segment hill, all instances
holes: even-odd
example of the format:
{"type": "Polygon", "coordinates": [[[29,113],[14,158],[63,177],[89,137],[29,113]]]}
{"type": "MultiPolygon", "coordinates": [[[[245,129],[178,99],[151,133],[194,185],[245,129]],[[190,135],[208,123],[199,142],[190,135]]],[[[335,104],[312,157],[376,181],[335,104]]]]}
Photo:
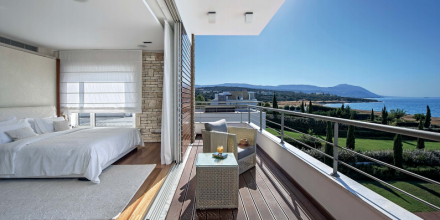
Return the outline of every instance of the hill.
{"type": "Polygon", "coordinates": [[[258,89],[280,91],[290,91],[308,93],[306,94],[315,93],[320,93],[327,94],[327,93],[343,97],[364,98],[381,98],[381,96],[369,91],[366,89],[359,86],[355,86],[346,84],[341,84],[336,86],[330,87],[321,87],[310,85],[289,85],[267,86],[257,85],[234,83],[223,83],[225,84],[213,85],[196,85],[196,87],[237,87],[254,89],[258,89]]]}
{"type": "MultiPolygon", "coordinates": [[[[358,98],[350,97],[343,97],[327,93],[323,94],[311,93],[298,92],[290,91],[276,91],[278,101],[300,101],[304,100],[325,103],[335,102],[337,103],[341,103],[351,102],[349,103],[358,102],[377,102],[377,100],[371,99],[358,98]]],[[[271,102],[273,98],[273,90],[260,89],[256,89],[240,87],[209,86],[207,87],[200,87],[196,88],[195,94],[196,98],[200,93],[206,100],[210,100],[214,99],[216,93],[226,91],[232,92],[237,91],[256,91],[255,97],[258,101],[271,102]]]]}

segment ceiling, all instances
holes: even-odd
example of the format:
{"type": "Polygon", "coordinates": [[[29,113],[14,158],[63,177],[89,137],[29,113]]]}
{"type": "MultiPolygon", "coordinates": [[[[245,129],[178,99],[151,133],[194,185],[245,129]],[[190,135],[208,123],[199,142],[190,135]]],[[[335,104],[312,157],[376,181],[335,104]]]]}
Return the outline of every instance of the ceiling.
{"type": "Polygon", "coordinates": [[[84,49],[132,49],[155,50],[163,50],[163,27],[143,0],[0,0],[0,34],[22,42],[55,50],[84,49]],[[153,43],[144,48],[138,47],[146,41],[153,43]]]}
{"type": "Polygon", "coordinates": [[[259,35],[284,2],[284,0],[175,0],[184,24],[185,28],[196,35],[259,35]],[[253,12],[253,21],[250,25],[245,23],[245,12],[253,12]],[[216,13],[216,23],[208,23],[208,12],[215,11],[216,13]]]}

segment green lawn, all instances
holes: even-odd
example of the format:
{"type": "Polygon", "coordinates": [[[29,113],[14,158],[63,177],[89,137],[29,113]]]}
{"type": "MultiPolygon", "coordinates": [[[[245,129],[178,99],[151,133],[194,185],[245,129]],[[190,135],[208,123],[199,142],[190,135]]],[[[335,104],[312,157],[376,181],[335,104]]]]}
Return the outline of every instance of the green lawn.
{"type": "MultiPolygon", "coordinates": [[[[393,147],[393,140],[388,140],[368,139],[364,139],[356,138],[356,145],[355,150],[365,151],[372,150],[381,150],[392,149],[393,147]]],[[[440,149],[440,142],[429,142],[425,141],[425,149],[440,149]]],[[[416,141],[404,141],[403,146],[404,149],[415,149],[416,147],[416,141]]],[[[285,135],[298,139],[301,134],[289,131],[284,131],[285,135]]],[[[346,138],[339,138],[338,140],[339,144],[337,145],[341,146],[345,146],[346,144],[346,138]]],[[[270,128],[265,129],[271,133],[275,135],[279,135],[276,131],[270,128]]],[[[320,138],[325,139],[325,137],[319,136],[320,138]]]]}
{"type": "MultiPolygon", "coordinates": [[[[361,184],[391,201],[411,212],[423,212],[438,211],[406,195],[395,190],[389,188],[375,181],[359,181],[361,184]]],[[[417,181],[389,181],[388,183],[422,199],[428,202],[437,206],[440,206],[440,186],[434,184],[417,181]]]]}

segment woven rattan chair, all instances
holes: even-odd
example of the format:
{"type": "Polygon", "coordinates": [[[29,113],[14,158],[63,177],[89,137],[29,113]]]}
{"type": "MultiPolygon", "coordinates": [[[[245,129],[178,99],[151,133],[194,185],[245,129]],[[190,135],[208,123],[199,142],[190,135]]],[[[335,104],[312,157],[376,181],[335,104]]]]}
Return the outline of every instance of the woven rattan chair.
{"type": "MultiPolygon", "coordinates": [[[[234,153],[235,157],[237,160],[239,167],[239,174],[240,174],[255,166],[256,164],[256,145],[257,131],[256,129],[237,127],[228,127],[228,131],[227,146],[224,152],[234,153]],[[242,139],[248,139],[249,145],[253,147],[249,149],[243,149],[239,148],[237,144],[237,140],[241,140],[242,139]]],[[[217,146],[211,146],[211,131],[202,130],[203,146],[203,153],[212,153],[217,151],[217,146]]]]}

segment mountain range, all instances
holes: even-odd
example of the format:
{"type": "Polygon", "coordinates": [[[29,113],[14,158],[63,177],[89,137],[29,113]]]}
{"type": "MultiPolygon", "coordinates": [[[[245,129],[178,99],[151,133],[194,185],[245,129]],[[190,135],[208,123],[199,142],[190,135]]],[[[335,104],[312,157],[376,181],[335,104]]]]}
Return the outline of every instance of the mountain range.
{"type": "Polygon", "coordinates": [[[224,87],[240,87],[254,89],[259,89],[279,91],[290,91],[308,93],[328,93],[344,97],[365,98],[379,98],[384,97],[371,92],[363,87],[344,84],[340,84],[336,86],[330,87],[321,87],[310,85],[288,85],[268,86],[247,84],[237,83],[223,83],[225,84],[211,85],[196,85],[195,84],[196,88],[203,87],[217,87],[215,86],[224,87]]]}

